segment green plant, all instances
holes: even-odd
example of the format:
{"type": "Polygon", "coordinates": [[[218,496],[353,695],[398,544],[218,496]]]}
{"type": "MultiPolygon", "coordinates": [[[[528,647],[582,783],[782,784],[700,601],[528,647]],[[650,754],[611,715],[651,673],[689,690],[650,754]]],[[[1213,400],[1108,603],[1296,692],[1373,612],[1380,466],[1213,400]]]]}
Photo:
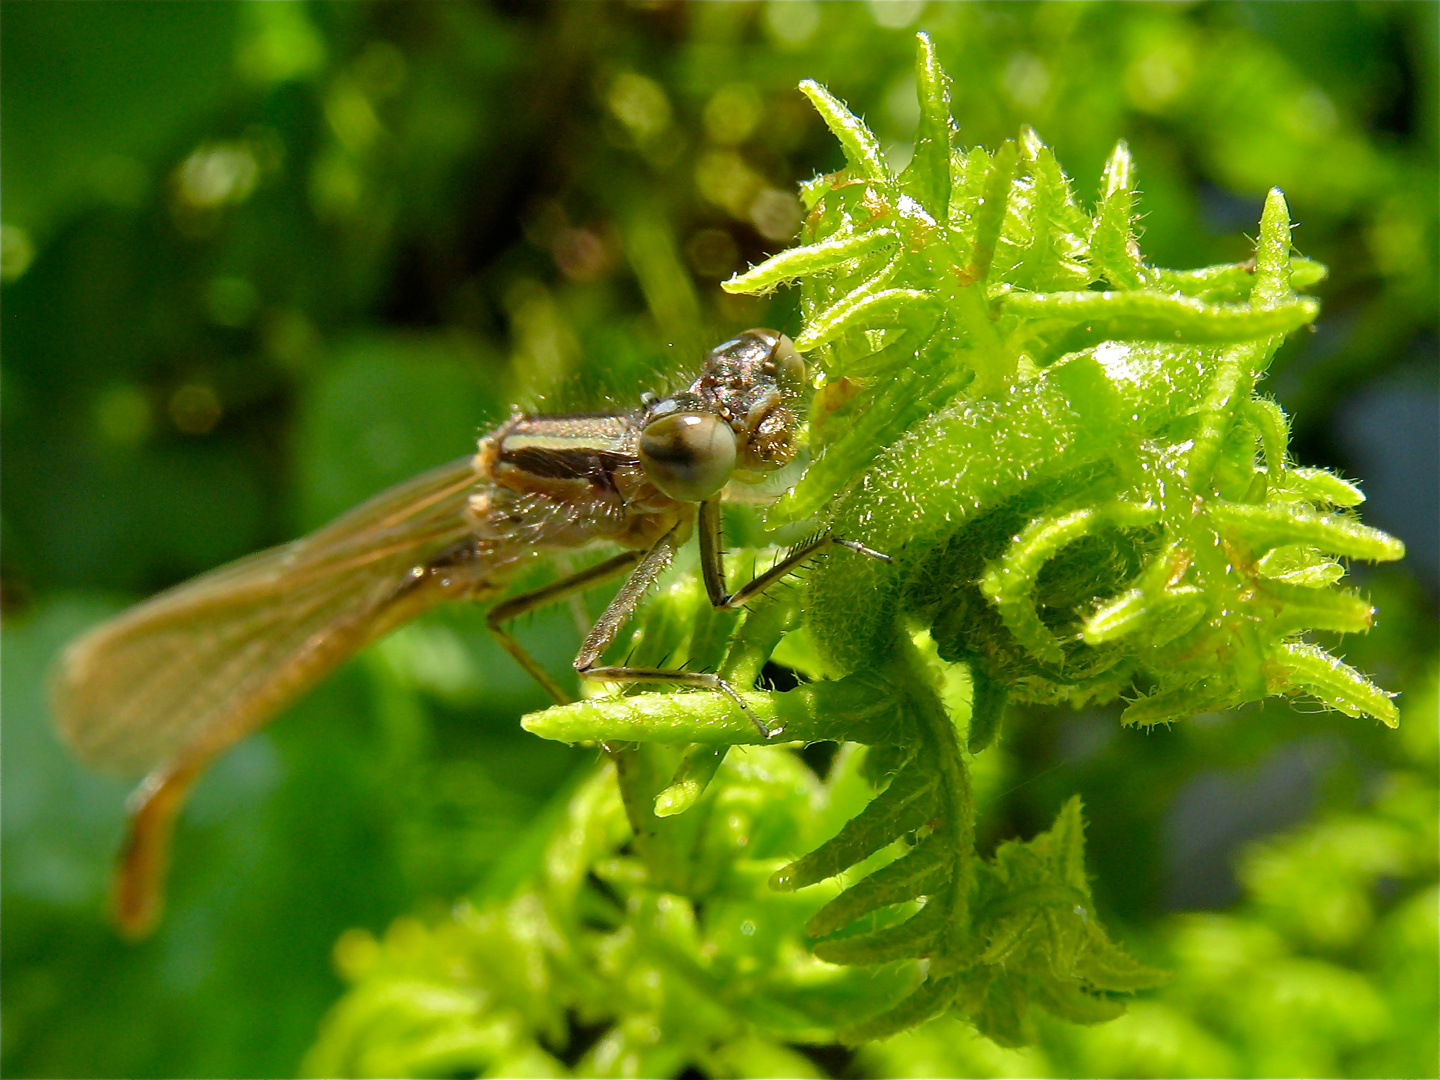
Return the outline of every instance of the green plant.
{"type": "Polygon", "coordinates": [[[1284,336],[1312,322],[1319,306],[1296,291],[1324,278],[1324,267],[1291,254],[1289,212],[1278,190],[1267,198],[1252,262],[1179,272],[1146,265],[1136,240],[1134,167],[1123,143],[1108,160],[1096,213],[1083,212],[1049,149],[1028,128],[994,152],[955,149],[946,78],[922,34],[916,71],[922,114],[911,164],[894,176],[867,127],[817,84],[801,85],[845,150],[846,168],[803,187],[808,214],[799,245],[725,284],[735,292],[799,282],[804,328],[796,340],[824,374],[810,414],[811,467],[786,497],[738,526],[749,549],[821,516],[826,528],[891,555],[889,565],[831,556],[816,562],[803,589],[777,590],[742,615],[712,612],[693,581],[678,581],[648,604],[624,644],[634,664],[698,665],[748,688],[772,660],[809,678],[794,690],[747,693],[750,709],[792,741],[846,743],[823,782],[785,748],[730,749],[760,741],[750,721],[717,695],[657,694],[597,698],[525,717],[526,728],[547,738],[606,745],[611,759],[481,894],[437,928],[404,923],[381,946],[363,934],[343,944],[341,966],[358,984],[332,1016],[307,1065],[313,1073],[553,1072],[570,1063],[587,1072],[656,1076],[697,1064],[713,1074],[762,1075],[814,1071],[793,1045],[883,1038],[953,1010],[1002,1045],[1030,1042],[1043,1014],[1088,1024],[1120,1015],[1118,994],[1160,984],[1165,975],[1126,956],[1098,924],[1085,873],[1080,803],[1068,802],[1049,832],[977,858],[968,758],[994,743],[1008,703],[1126,703],[1123,723],[1148,726],[1280,695],[1308,695],[1347,714],[1398,722],[1390,696],[1304,635],[1367,630],[1373,609],[1341,584],[1343,559],[1396,560],[1403,546],[1353,516],[1361,493],[1341,478],[1288,461],[1286,416],[1254,388],[1284,336]],[[602,1032],[588,1048],[574,1034],[602,1032]]]}

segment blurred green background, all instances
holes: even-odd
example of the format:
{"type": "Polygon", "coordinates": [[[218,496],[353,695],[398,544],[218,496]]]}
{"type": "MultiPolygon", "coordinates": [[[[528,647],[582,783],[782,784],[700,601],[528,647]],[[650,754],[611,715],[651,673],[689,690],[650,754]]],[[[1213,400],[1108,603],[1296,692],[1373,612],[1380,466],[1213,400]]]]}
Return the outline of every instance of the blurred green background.
{"type": "MultiPolygon", "coordinates": [[[[751,324],[797,330],[792,301],[724,296],[717,281],[787,244],[800,220],[795,183],[840,164],[840,152],[794,86],[813,76],[863,114],[898,158],[914,131],[913,30],[928,29],[949,72],[963,141],[991,146],[1032,123],[1089,198],[1114,140],[1128,138],[1139,167],[1146,258],[1178,269],[1247,258],[1266,188],[1286,189],[1300,251],[1331,266],[1319,328],[1283,349],[1268,386],[1295,418],[1295,456],[1364,481],[1366,519],[1407,541],[1406,564],[1356,574],[1382,612],[1372,635],[1345,643],[1347,659],[1404,695],[1402,732],[1276,702],[1146,735],[1118,729],[1114,714],[1032,711],[1018,718],[990,770],[985,844],[1043,829],[1071,791],[1085,795],[1097,899],[1120,938],[1161,943],[1183,974],[1166,1007],[1204,1034],[1212,1056],[1172,1066],[1242,1075],[1435,1075],[1435,885],[1437,502],[1437,6],[1429,3],[1038,4],[812,3],[116,3],[7,3],[0,12],[0,136],[3,140],[3,413],[3,1073],[13,1076],[288,1076],[341,988],[329,950],[348,926],[381,931],[397,914],[436,912],[506,872],[506,852],[594,754],[525,737],[515,718],[544,699],[486,638],[476,611],[439,612],[372,649],[208,775],[179,825],[169,914],[153,940],[126,945],[104,923],[107,877],[128,784],[82,772],[54,739],[44,709],[44,669],[65,639],[129,602],[227,560],[310,529],[383,487],[464,452],[513,405],[597,404],[660,388],[712,343],[751,324]],[[1301,978],[1309,1005],[1276,1004],[1256,935],[1353,982],[1301,978]],[[1223,911],[1242,945],[1185,945],[1185,912],[1223,911]]],[[[901,1076],[1012,1068],[924,1033],[843,1067],[901,1076]]],[[[1061,1050],[1062,1037],[1025,1070],[1150,1076],[1151,1059],[1061,1050]]],[[[568,620],[552,613],[521,630],[555,669],[574,651],[568,620]]],[[[1157,1021],[1150,1040],[1185,1042],[1157,1021]]]]}

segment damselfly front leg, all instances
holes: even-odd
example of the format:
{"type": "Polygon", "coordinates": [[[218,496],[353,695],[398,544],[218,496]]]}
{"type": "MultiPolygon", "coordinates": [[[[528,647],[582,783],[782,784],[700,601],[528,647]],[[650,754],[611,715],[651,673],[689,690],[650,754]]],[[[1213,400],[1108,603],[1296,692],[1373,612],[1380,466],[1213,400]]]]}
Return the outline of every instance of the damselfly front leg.
{"type": "Polygon", "coordinates": [[[727,593],[723,561],[723,532],[720,505],[716,498],[701,504],[699,510],[699,540],[703,581],[712,605],[718,609],[727,610],[738,608],[792,572],[803,563],[833,545],[885,562],[891,561],[889,556],[872,550],[858,543],[829,533],[795,548],[764,573],[758,575],[734,593],[727,593]]]}
{"type": "MultiPolygon", "coordinates": [[[[624,684],[645,683],[676,685],[721,692],[748,716],[765,738],[774,738],[780,731],[768,728],[745,703],[735,688],[717,674],[670,669],[612,665],[595,666],[601,655],[633,612],[647,589],[671,562],[679,543],[678,525],[647,553],[592,628],[575,659],[574,665],[581,678],[624,684]]],[[[704,574],[708,585],[709,571],[704,574]]]]}
{"type": "MultiPolygon", "coordinates": [[[[582,677],[608,682],[669,684],[716,691],[728,697],[754,724],[764,738],[771,739],[783,733],[782,729],[768,727],[755,715],[732,685],[715,673],[626,666],[593,666],[635,607],[648,586],[673,557],[673,548],[667,548],[653,570],[647,566],[673,533],[650,551],[595,625],[576,658],[575,667],[582,677]]],[[[888,557],[852,542],[828,535],[800,547],[733,594],[726,592],[719,499],[711,498],[699,504],[699,536],[702,577],[712,606],[723,611],[737,609],[830,545],[837,544],[865,555],[888,561],[888,557]]]]}

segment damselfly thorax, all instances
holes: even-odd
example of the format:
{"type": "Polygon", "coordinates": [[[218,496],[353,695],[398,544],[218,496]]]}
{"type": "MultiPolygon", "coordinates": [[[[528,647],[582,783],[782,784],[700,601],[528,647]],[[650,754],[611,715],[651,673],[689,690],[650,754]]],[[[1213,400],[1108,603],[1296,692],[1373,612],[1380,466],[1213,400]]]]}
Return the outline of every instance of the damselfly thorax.
{"type": "Polygon", "coordinates": [[[581,645],[573,666],[581,678],[619,683],[665,683],[722,692],[770,737],[734,688],[712,673],[599,664],[602,653],[692,531],[698,533],[703,581],[713,606],[737,608],[826,545],[836,543],[873,556],[858,545],[828,536],[803,546],[734,594],[727,591],[722,561],[720,503],[726,485],[757,481],[790,462],[807,381],[803,362],[787,338],[773,331],[753,329],[715,348],[689,388],[665,398],[646,396],[634,410],[602,414],[513,417],[481,440],[479,452],[396,486],[307,537],[245,559],[170,590],[86,634],[66,648],[55,671],[52,700],[57,727],[83,760],[100,768],[148,773],[130,802],[131,825],[116,878],[115,916],[125,932],[144,934],[158,917],[171,826],[189,789],[215,756],[262,725],[363,646],[444,600],[495,601],[526,564],[545,555],[609,544],[620,553],[541,589],[492,606],[487,623],[503,645],[558,703],[570,700],[553,678],[504,628],[516,616],[623,574],[629,575],[581,645]]]}

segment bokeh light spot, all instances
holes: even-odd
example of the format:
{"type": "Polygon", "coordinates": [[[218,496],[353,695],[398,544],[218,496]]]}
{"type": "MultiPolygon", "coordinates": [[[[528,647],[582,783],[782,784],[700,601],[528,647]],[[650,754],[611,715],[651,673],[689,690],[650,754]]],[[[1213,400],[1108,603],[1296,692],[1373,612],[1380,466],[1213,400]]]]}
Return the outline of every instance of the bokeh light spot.
{"type": "Polygon", "coordinates": [[[178,170],[178,188],[181,201],[195,208],[208,209],[245,200],[252,192],[258,178],[258,166],[252,151],[243,144],[215,143],[203,145],[186,158],[178,170]]]}
{"type": "Polygon", "coordinates": [[[317,214],[323,218],[344,218],[353,214],[360,206],[363,189],[363,181],[353,162],[336,148],[335,152],[324,154],[317,158],[311,170],[309,189],[311,202],[317,214]]]}
{"type": "Polygon", "coordinates": [[[696,185],[701,195],[709,201],[724,208],[737,218],[744,218],[764,180],[736,152],[715,150],[701,155],[696,168],[696,185]]]}
{"type": "Polygon", "coordinates": [[[764,26],[772,40],[778,44],[796,46],[803,44],[813,35],[819,24],[820,16],[819,5],[811,0],[770,0],[765,9],[764,26]]]}
{"type": "Polygon", "coordinates": [[[669,102],[663,89],[653,80],[634,72],[623,72],[613,80],[606,96],[606,103],[611,112],[638,142],[648,142],[664,132],[669,125],[671,113],[669,102]]]}
{"type": "Polygon", "coordinates": [[[1296,135],[1313,139],[1321,139],[1334,132],[1338,124],[1338,114],[1330,97],[1318,87],[1311,86],[1296,96],[1287,112],[1288,125],[1296,135]]]}
{"type": "Polygon", "coordinates": [[[803,210],[798,200],[792,195],[774,188],[765,188],[756,196],[749,209],[749,218],[761,235],[770,240],[785,240],[795,235],[799,228],[803,215],[803,210]]]}
{"type": "Polygon", "coordinates": [[[241,40],[236,53],[236,66],[243,76],[260,83],[277,83],[299,79],[320,69],[327,58],[324,40],[309,19],[303,6],[289,3],[244,4],[245,17],[250,21],[250,33],[241,40]]]}
{"type": "Polygon", "coordinates": [[[322,345],[319,333],[312,321],[303,312],[296,310],[283,310],[275,313],[262,322],[262,337],[266,351],[275,360],[284,366],[296,369],[302,368],[319,355],[322,345]]]}
{"type": "Polygon", "coordinates": [[[725,145],[734,145],[744,142],[755,131],[763,112],[763,103],[754,87],[746,83],[734,83],[722,87],[712,96],[705,109],[704,118],[705,129],[710,140],[725,145]]]}
{"type": "Polygon", "coordinates": [[[152,428],[152,411],[148,398],[139,387],[129,384],[118,384],[104,390],[95,403],[94,412],[96,433],[102,443],[117,447],[136,447],[147,438],[152,428]]]}
{"type": "Polygon", "coordinates": [[[877,25],[889,29],[901,29],[911,25],[918,19],[925,7],[925,0],[869,0],[872,17],[877,25]]]}
{"type": "Polygon", "coordinates": [[[713,228],[705,228],[697,231],[690,236],[685,245],[686,257],[694,271],[702,277],[718,280],[727,277],[735,270],[739,255],[737,245],[727,230],[713,228]]]}
{"type": "Polygon", "coordinates": [[[1168,47],[1154,49],[1129,66],[1125,74],[1125,85],[1127,94],[1133,104],[1142,109],[1157,110],[1175,98],[1186,86],[1191,74],[1188,54],[1178,48],[1168,47]]]}
{"type": "Polygon", "coordinates": [[[363,150],[372,144],[383,130],[368,98],[357,86],[345,80],[340,80],[335,84],[325,102],[325,113],[332,130],[343,145],[353,151],[363,150]]]}
{"type": "Polygon", "coordinates": [[[258,295],[253,285],[245,279],[236,277],[217,277],[210,282],[206,292],[206,306],[212,320],[218,325],[235,328],[247,325],[253,317],[258,305],[258,295]]]}
{"type": "Polygon", "coordinates": [[[1035,108],[1043,102],[1050,88],[1051,80],[1048,70],[1040,59],[1026,52],[1017,52],[1011,56],[1006,65],[1003,76],[1003,85],[1006,93],[1016,104],[1026,108],[1035,108]]]}
{"type": "Polygon", "coordinates": [[[0,280],[11,281],[23,275],[33,261],[35,253],[34,243],[28,231],[18,226],[6,224],[0,227],[0,280]]]}
{"type": "Polygon", "coordinates": [[[354,64],[354,74],[364,91],[373,98],[384,98],[392,96],[404,86],[408,75],[408,64],[404,54],[399,48],[387,41],[375,41],[367,45],[354,64]]]}
{"type": "Polygon", "coordinates": [[[183,433],[193,435],[205,435],[212,431],[224,413],[217,394],[211,387],[199,384],[187,384],[178,389],[172,396],[169,405],[170,417],[176,428],[183,433]]]}
{"type": "Polygon", "coordinates": [[[571,280],[584,282],[597,280],[606,274],[614,262],[609,248],[601,236],[591,229],[567,227],[557,231],[551,243],[551,250],[557,266],[564,275],[571,280]]]}

